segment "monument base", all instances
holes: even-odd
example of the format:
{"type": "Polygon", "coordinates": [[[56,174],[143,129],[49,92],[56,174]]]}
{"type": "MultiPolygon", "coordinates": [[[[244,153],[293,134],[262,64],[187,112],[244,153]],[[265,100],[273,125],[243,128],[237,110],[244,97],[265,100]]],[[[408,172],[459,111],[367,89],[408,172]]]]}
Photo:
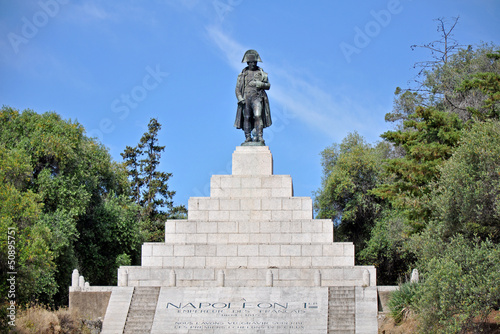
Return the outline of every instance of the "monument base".
{"type": "Polygon", "coordinates": [[[210,197],[191,197],[188,203],[188,220],[167,220],[165,231],[165,242],[143,244],[141,266],[122,266],[118,271],[118,286],[112,291],[103,325],[103,334],[117,333],[306,333],[310,334],[377,333],[377,302],[376,269],[372,266],[355,266],[355,246],[350,242],[334,242],[332,220],[313,219],[312,198],[293,196],[292,178],[288,175],[274,175],[272,154],[267,146],[238,146],[232,155],[232,175],[212,175],[210,187],[210,197]]]}

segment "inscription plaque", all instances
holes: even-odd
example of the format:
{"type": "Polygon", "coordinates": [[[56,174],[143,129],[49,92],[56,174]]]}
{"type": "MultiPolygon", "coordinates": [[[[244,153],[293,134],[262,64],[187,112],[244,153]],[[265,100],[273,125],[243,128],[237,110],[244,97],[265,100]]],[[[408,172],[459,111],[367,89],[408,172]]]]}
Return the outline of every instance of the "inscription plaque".
{"type": "Polygon", "coordinates": [[[327,333],[328,301],[328,289],[320,287],[228,287],[206,288],[183,288],[161,287],[151,334],[168,333],[275,333],[308,333],[312,334],[327,333]]]}

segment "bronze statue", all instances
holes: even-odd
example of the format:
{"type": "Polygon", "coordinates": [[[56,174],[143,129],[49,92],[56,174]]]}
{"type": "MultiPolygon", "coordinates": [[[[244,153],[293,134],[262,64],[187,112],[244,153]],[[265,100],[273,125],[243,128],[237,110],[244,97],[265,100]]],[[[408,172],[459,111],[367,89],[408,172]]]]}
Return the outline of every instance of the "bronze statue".
{"type": "Polygon", "coordinates": [[[268,80],[268,74],[257,66],[257,62],[263,62],[256,50],[249,50],[245,52],[242,63],[246,62],[248,66],[244,68],[237,78],[236,93],[238,104],[236,118],[234,126],[238,129],[243,129],[245,136],[245,141],[241,146],[250,145],[257,145],[261,146],[265,145],[263,137],[263,129],[270,126],[272,123],[268,98],[265,90],[270,90],[270,84],[268,80]],[[252,131],[254,131],[254,136],[252,139],[252,131]]]}

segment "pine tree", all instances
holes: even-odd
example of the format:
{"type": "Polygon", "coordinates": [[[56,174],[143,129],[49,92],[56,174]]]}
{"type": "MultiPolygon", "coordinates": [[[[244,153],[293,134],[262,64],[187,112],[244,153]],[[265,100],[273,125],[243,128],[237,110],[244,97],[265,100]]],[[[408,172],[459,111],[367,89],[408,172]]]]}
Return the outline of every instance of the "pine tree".
{"type": "Polygon", "coordinates": [[[148,127],[148,132],[144,133],[136,147],[126,147],[125,151],[121,153],[128,171],[132,193],[132,198],[141,208],[140,215],[146,235],[147,241],[159,241],[163,240],[165,220],[172,217],[183,218],[187,212],[186,208],[183,205],[174,207],[173,202],[174,191],[169,190],[168,182],[172,174],[158,170],[162,153],[166,147],[159,145],[158,133],[161,129],[161,125],[156,118],[151,118],[148,127]]]}

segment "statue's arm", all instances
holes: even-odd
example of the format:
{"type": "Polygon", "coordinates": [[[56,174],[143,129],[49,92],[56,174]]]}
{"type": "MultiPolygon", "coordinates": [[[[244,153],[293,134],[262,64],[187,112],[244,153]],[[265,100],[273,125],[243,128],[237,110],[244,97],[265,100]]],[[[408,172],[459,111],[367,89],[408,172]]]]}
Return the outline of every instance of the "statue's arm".
{"type": "Polygon", "coordinates": [[[271,85],[270,84],[269,82],[267,73],[261,70],[262,76],[262,80],[256,82],[256,87],[260,89],[269,90],[271,85]]]}
{"type": "Polygon", "coordinates": [[[243,91],[243,75],[241,74],[239,74],[237,80],[236,88],[235,91],[238,102],[239,103],[244,102],[243,91]]]}

